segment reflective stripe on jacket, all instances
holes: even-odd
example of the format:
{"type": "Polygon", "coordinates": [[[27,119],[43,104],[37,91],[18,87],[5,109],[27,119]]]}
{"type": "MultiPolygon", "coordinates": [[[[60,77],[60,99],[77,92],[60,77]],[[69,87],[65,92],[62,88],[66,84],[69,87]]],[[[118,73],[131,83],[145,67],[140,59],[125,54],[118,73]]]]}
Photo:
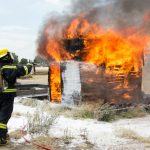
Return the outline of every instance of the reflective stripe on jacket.
{"type": "Polygon", "coordinates": [[[0,123],[0,129],[7,129],[7,125],[2,123],[0,123]]]}
{"type": "Polygon", "coordinates": [[[31,72],[32,66],[30,65],[25,66],[21,65],[3,65],[1,68],[1,72],[4,80],[5,82],[4,88],[2,92],[5,93],[14,93],[16,92],[16,88],[15,86],[16,80],[18,77],[27,75],[31,72]]]}

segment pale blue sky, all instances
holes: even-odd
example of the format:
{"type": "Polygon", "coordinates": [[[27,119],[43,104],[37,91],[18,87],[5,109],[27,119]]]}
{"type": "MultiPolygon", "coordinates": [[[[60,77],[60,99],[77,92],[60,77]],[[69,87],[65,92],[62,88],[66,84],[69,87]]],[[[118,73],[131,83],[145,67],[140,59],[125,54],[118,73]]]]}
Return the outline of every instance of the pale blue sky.
{"type": "MultiPolygon", "coordinates": [[[[20,58],[25,58],[32,59],[35,57],[36,53],[36,49],[37,45],[36,46],[36,41],[38,37],[38,34],[44,23],[49,14],[53,12],[57,12],[62,13],[67,11],[70,7],[71,2],[75,1],[73,0],[0,0],[0,48],[7,48],[16,53],[19,57],[20,58]]],[[[112,0],[101,0],[100,1],[103,5],[105,2],[114,1],[112,0]]]]}
{"type": "Polygon", "coordinates": [[[8,48],[12,51],[16,53],[20,58],[24,57],[29,59],[33,59],[36,54],[36,42],[38,35],[38,33],[47,17],[48,17],[48,14],[54,11],[61,13],[67,8],[70,3],[68,2],[71,0],[0,0],[0,48],[8,48]]]}

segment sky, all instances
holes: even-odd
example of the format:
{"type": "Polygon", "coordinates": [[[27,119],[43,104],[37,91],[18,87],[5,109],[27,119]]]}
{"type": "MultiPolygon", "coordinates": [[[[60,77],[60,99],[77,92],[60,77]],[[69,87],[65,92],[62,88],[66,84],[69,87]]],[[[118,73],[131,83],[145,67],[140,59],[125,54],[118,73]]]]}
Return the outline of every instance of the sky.
{"type": "Polygon", "coordinates": [[[69,8],[70,2],[70,0],[0,0],[0,48],[8,48],[11,52],[15,52],[19,57],[21,60],[21,58],[25,58],[33,60],[36,55],[37,55],[36,50],[37,45],[36,43],[40,29],[42,28],[45,21],[48,16],[51,12],[57,12],[62,13],[67,9],[65,8],[69,8]]]}

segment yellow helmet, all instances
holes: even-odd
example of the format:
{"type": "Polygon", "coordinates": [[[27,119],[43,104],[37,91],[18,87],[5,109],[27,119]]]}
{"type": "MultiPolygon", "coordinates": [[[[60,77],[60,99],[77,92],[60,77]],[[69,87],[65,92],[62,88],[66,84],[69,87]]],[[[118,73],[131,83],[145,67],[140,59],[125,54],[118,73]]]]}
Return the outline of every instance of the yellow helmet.
{"type": "Polygon", "coordinates": [[[0,49],[0,58],[1,58],[5,56],[9,53],[9,50],[7,49],[0,49]]]}

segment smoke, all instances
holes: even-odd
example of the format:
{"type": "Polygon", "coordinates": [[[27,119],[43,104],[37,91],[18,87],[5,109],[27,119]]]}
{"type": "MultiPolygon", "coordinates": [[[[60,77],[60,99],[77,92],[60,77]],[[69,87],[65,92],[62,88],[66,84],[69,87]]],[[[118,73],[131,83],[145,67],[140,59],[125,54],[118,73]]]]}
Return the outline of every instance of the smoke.
{"type": "Polygon", "coordinates": [[[150,1],[148,0],[122,0],[121,6],[121,10],[124,12],[130,14],[128,13],[137,14],[138,13],[139,14],[145,12],[147,10],[149,10],[150,6],[150,1]]]}
{"type": "Polygon", "coordinates": [[[62,39],[64,38],[63,33],[65,27],[76,17],[81,15],[85,18],[90,22],[93,22],[99,24],[104,28],[108,29],[109,28],[113,28],[117,30],[122,30],[130,27],[135,28],[140,30],[143,29],[142,32],[144,33],[148,33],[150,28],[150,0],[71,0],[71,4],[69,8],[65,8],[70,11],[67,12],[62,14],[51,13],[51,14],[44,24],[43,29],[40,31],[39,36],[37,42],[38,45],[37,48],[38,53],[43,56],[48,56],[46,48],[47,43],[49,39],[62,39]]]}
{"type": "Polygon", "coordinates": [[[58,41],[63,37],[61,37],[64,26],[67,21],[68,20],[64,20],[67,18],[65,14],[65,16],[60,15],[62,16],[57,15],[53,13],[52,13],[50,17],[48,18],[43,26],[42,30],[39,32],[39,36],[37,41],[38,47],[37,46],[37,51],[39,55],[46,58],[47,60],[52,61],[53,59],[51,56],[50,58],[47,50],[47,45],[50,39],[57,39],[58,41]]]}
{"type": "Polygon", "coordinates": [[[71,13],[75,15],[73,16],[76,16],[80,14],[84,14],[85,18],[89,21],[95,22],[100,24],[107,28],[113,27],[117,29],[120,29],[131,26],[139,26],[144,23],[143,22],[144,17],[149,10],[150,12],[150,0],[74,0],[72,3],[71,9],[71,13]]]}
{"type": "Polygon", "coordinates": [[[144,22],[144,17],[149,10],[150,12],[150,1],[148,0],[116,0],[116,2],[114,6],[113,7],[113,11],[111,13],[114,20],[113,23],[114,23],[116,27],[120,28],[132,26],[141,26],[144,22]]]}

